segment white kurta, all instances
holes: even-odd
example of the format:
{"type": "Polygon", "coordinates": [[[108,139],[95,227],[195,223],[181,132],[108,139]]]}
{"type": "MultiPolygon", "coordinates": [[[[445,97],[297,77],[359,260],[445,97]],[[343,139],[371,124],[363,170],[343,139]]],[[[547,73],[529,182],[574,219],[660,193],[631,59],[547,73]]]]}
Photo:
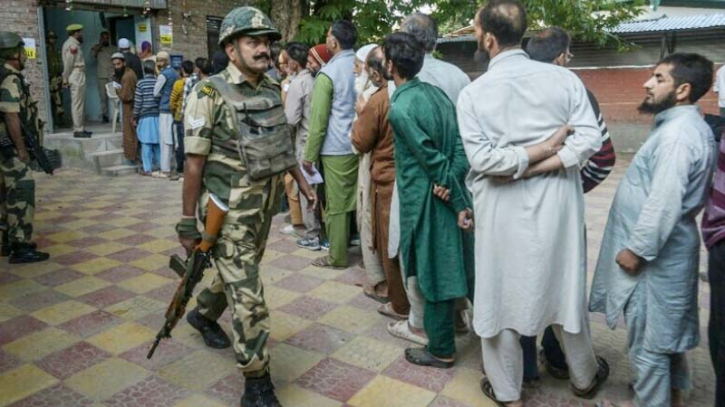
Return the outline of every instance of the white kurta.
{"type": "Polygon", "coordinates": [[[621,313],[638,285],[642,285],[642,297],[640,301],[645,321],[644,340],[642,346],[648,351],[660,353],[680,353],[697,346],[699,339],[698,302],[697,300],[700,241],[696,217],[705,205],[710,188],[717,150],[711,130],[703,119],[698,106],[682,106],[669,109],[655,116],[655,129],[638,151],[619,186],[612,205],[604,235],[592,287],[590,310],[605,313],[610,328],[614,329],[621,313]],[[636,277],[628,275],[616,264],[616,255],[625,247],[645,260],[641,273],[636,277]]]}
{"type": "Polygon", "coordinates": [[[558,323],[569,333],[579,333],[586,318],[586,259],[584,233],[584,205],[579,168],[601,147],[601,135],[584,86],[577,76],[563,68],[530,60],[523,50],[506,51],[492,59],[488,72],[464,89],[458,100],[458,120],[462,139],[471,167],[469,182],[474,198],[476,245],[476,283],[474,309],[474,328],[479,336],[489,339],[505,329],[512,329],[523,335],[536,335],[549,325],[558,323]],[[568,124],[577,131],[567,139],[564,147],[558,154],[565,168],[557,172],[504,184],[494,182],[490,176],[520,176],[529,166],[524,147],[541,143],[550,137],[558,128],[568,124]]]}

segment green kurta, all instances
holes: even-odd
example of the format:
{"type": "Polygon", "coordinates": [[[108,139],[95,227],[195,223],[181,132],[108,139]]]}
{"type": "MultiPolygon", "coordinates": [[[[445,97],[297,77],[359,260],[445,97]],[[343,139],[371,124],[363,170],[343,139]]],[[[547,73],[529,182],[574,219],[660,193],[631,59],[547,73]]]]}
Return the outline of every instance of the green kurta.
{"type": "Polygon", "coordinates": [[[395,163],[400,202],[400,256],[408,276],[416,275],[423,295],[427,301],[438,302],[468,296],[473,287],[473,233],[464,233],[457,225],[457,214],[466,208],[472,208],[471,198],[464,182],[469,166],[458,130],[455,108],[443,91],[416,78],[398,87],[392,97],[388,119],[395,132],[395,163]],[[444,186],[451,191],[450,200],[446,203],[433,195],[434,184],[444,186]]]}

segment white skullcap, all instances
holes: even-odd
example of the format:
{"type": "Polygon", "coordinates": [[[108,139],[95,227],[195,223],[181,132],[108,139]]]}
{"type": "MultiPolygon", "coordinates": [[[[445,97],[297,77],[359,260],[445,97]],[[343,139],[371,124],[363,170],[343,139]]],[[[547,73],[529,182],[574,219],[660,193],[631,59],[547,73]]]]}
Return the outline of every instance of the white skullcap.
{"type": "Polygon", "coordinates": [[[361,61],[364,62],[366,61],[368,56],[370,52],[378,46],[377,44],[369,44],[360,48],[356,53],[356,58],[361,61]]]}
{"type": "Polygon", "coordinates": [[[125,38],[121,38],[118,42],[118,48],[122,49],[126,49],[130,48],[130,42],[129,40],[125,38]]]}

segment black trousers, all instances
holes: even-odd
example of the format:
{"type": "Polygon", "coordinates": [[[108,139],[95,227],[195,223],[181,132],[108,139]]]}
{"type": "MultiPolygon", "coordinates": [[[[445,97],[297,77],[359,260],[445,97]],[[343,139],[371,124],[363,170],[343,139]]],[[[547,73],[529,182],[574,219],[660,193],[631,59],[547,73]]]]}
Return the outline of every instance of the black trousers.
{"type": "Polygon", "coordinates": [[[711,307],[708,334],[710,353],[716,377],[716,396],[715,407],[725,407],[725,240],[722,240],[709,249],[708,275],[711,293],[711,298],[710,303],[711,307]]]}
{"type": "Polygon", "coordinates": [[[182,121],[174,121],[175,145],[176,172],[183,175],[184,169],[185,154],[184,145],[184,126],[182,121]]]}

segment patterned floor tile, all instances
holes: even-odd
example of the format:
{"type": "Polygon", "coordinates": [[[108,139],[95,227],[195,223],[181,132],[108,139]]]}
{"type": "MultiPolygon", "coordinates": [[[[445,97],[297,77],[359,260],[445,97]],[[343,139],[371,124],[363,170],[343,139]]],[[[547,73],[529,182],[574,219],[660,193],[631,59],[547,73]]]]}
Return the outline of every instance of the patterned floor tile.
{"type": "Polygon", "coordinates": [[[241,372],[235,372],[219,380],[208,388],[205,392],[208,395],[216,399],[221,401],[224,406],[235,406],[239,401],[243,393],[244,385],[244,378],[241,372]]]}
{"type": "Polygon", "coordinates": [[[177,402],[182,400],[190,394],[188,390],[167,382],[156,376],[151,376],[146,379],[115,394],[111,397],[103,401],[103,404],[109,407],[165,407],[173,405],[177,402]]]}
{"type": "Polygon", "coordinates": [[[130,278],[119,283],[117,285],[122,288],[133,292],[137,294],[142,294],[168,284],[172,282],[172,280],[149,273],[147,273],[139,276],[130,278]]]}
{"type": "Polygon", "coordinates": [[[60,329],[83,338],[87,338],[98,333],[124,322],[124,320],[106,312],[101,310],[98,310],[93,312],[68,321],[57,326],[60,329]]]}
{"type": "Polygon", "coordinates": [[[134,364],[118,358],[110,358],[87,369],[74,375],[65,381],[66,385],[76,391],[94,400],[104,400],[123,390],[140,382],[150,375],[150,372],[134,364]]]}
{"type": "Polygon", "coordinates": [[[167,304],[159,301],[142,296],[137,296],[105,308],[106,311],[122,318],[129,320],[133,320],[141,318],[153,313],[163,313],[167,307],[167,304]]]}
{"type": "Polygon", "coordinates": [[[199,394],[195,394],[182,400],[178,403],[172,407],[227,407],[219,401],[215,399],[199,394]]]}
{"type": "Polygon", "coordinates": [[[77,336],[53,327],[49,327],[42,330],[32,333],[21,338],[4,346],[3,350],[25,361],[31,361],[40,359],[57,351],[72,345],[81,339],[77,336]]]}
{"type": "Polygon", "coordinates": [[[334,281],[345,284],[358,287],[362,287],[362,286],[366,279],[365,274],[363,270],[355,269],[349,269],[344,271],[344,273],[338,277],[335,278],[334,281]]]}
{"type": "Polygon", "coordinates": [[[294,271],[298,271],[307,266],[309,261],[307,258],[300,257],[292,255],[285,255],[274,260],[269,263],[272,266],[281,268],[287,270],[294,271]]]}
{"type": "Polygon", "coordinates": [[[310,351],[299,348],[281,342],[270,351],[270,369],[274,374],[275,382],[278,386],[282,383],[289,383],[295,380],[325,358],[325,355],[319,352],[310,351]]]}
{"type": "Polygon", "coordinates": [[[349,333],[321,324],[314,324],[309,327],[301,331],[289,338],[286,342],[294,346],[308,350],[317,351],[330,355],[343,346],[351,341],[355,336],[349,333]]]}
{"type": "Polygon", "coordinates": [[[278,391],[278,396],[282,405],[289,407],[339,407],[343,404],[338,401],[325,397],[321,395],[302,388],[295,384],[291,384],[282,388],[278,391]]]}
{"type": "Polygon", "coordinates": [[[119,261],[103,257],[104,258],[99,258],[85,262],[73,265],[72,268],[83,273],[90,275],[94,275],[117,266],[121,264],[119,261]]]}
{"type": "Polygon", "coordinates": [[[435,393],[394,379],[383,376],[378,376],[369,384],[351,398],[348,402],[349,405],[355,407],[375,407],[384,405],[388,405],[400,407],[411,407],[426,406],[431,403],[436,396],[435,393]]]}
{"type": "Polygon", "coordinates": [[[264,287],[265,291],[265,298],[267,305],[270,310],[274,310],[278,309],[283,306],[290,303],[302,295],[297,292],[283,289],[277,287],[273,285],[269,285],[264,287]]]}
{"type": "Polygon", "coordinates": [[[178,247],[179,245],[178,241],[174,241],[166,239],[155,239],[142,244],[135,246],[140,249],[148,251],[152,253],[160,253],[165,251],[171,249],[178,247]]]}
{"type": "Polygon", "coordinates": [[[161,341],[154,354],[151,359],[147,359],[147,355],[150,348],[150,344],[144,344],[129,350],[119,355],[119,357],[143,367],[148,370],[157,371],[163,367],[180,359],[191,353],[194,349],[190,347],[172,339],[166,339],[161,341]]]}
{"type": "Polygon", "coordinates": [[[92,407],[93,401],[62,384],[58,384],[47,388],[35,393],[31,396],[12,404],[10,407],[92,407]]]}
{"type": "Polygon", "coordinates": [[[480,372],[464,368],[458,368],[452,378],[440,394],[442,395],[474,407],[495,407],[495,404],[484,396],[480,389],[480,382],[483,376],[480,372]]]}
{"type": "MultiPolygon", "coordinates": [[[[179,285],[178,281],[172,282],[144,293],[145,296],[153,299],[166,302],[166,301],[171,302],[171,301],[177,290],[179,285]]],[[[174,273],[174,276],[178,278],[174,273]]]]}
{"type": "Polygon", "coordinates": [[[349,364],[332,359],[325,359],[297,380],[297,384],[306,389],[336,400],[344,402],[348,400],[370,382],[376,376],[375,373],[349,364]]]}
{"type": "Polygon", "coordinates": [[[64,255],[58,256],[54,256],[53,259],[54,262],[62,265],[67,266],[83,263],[92,260],[96,259],[98,256],[92,253],[81,250],[78,250],[64,255]]]}
{"type": "Polygon", "coordinates": [[[133,298],[135,294],[131,292],[114,285],[95,291],[88,293],[77,298],[77,300],[99,309],[133,298]]]}
{"type": "Polygon", "coordinates": [[[60,303],[69,300],[69,297],[54,290],[46,290],[28,294],[24,296],[16,298],[9,302],[17,309],[27,313],[31,313],[40,309],[60,303]]]}
{"type": "Polygon", "coordinates": [[[369,338],[358,336],[330,356],[333,358],[371,371],[380,372],[386,368],[402,354],[404,349],[369,338]]]}
{"type": "Polygon", "coordinates": [[[443,396],[439,396],[427,407],[470,407],[470,406],[459,401],[443,396]]]}
{"type": "Polygon", "coordinates": [[[310,296],[339,304],[344,304],[351,300],[359,294],[361,289],[362,288],[332,281],[326,281],[307,294],[310,296]]]}
{"type": "MultiPolygon", "coordinates": [[[[8,304],[2,303],[0,301],[0,324],[8,321],[12,319],[23,315],[23,311],[15,307],[8,304]]],[[[2,331],[0,331],[0,345],[2,345],[2,331]]]]}
{"type": "Polygon", "coordinates": [[[197,392],[203,391],[208,387],[213,384],[236,371],[236,361],[232,358],[226,358],[209,351],[203,350],[199,350],[178,361],[166,366],[159,371],[159,375],[166,380],[180,386],[197,392]],[[204,366],[204,370],[203,375],[199,373],[199,366],[204,366]]]}
{"type": "Polygon", "coordinates": [[[158,254],[154,254],[129,262],[128,264],[135,267],[148,271],[152,271],[158,269],[160,265],[168,264],[169,258],[165,256],[158,254]]]}
{"type": "Polygon", "coordinates": [[[25,315],[21,315],[4,322],[0,324],[0,346],[10,343],[30,334],[41,330],[48,326],[47,324],[33,317],[25,315]]]}
{"type": "Polygon", "coordinates": [[[36,277],[34,280],[39,283],[49,287],[56,287],[73,281],[80,278],[85,277],[85,275],[83,274],[68,268],[64,268],[36,277]]]}
{"type": "Polygon", "coordinates": [[[91,276],[87,276],[59,286],[55,288],[57,291],[62,293],[71,297],[78,297],[89,293],[109,286],[110,282],[91,276]]]}
{"type": "Polygon", "coordinates": [[[6,301],[32,293],[45,290],[47,287],[29,279],[24,279],[0,286],[0,298],[6,301]]]}
{"type": "Polygon", "coordinates": [[[0,374],[15,368],[21,365],[22,361],[18,358],[8,353],[3,351],[0,348],[0,374]]]}
{"type": "Polygon", "coordinates": [[[111,357],[110,354],[86,342],[80,342],[72,346],[47,356],[36,362],[36,365],[61,380],[68,378],[86,369],[111,357]]]}
{"type": "Polygon", "coordinates": [[[7,272],[0,272],[0,285],[4,285],[17,281],[21,279],[22,278],[14,274],[7,272]]]}
{"type": "MultiPolygon", "coordinates": [[[[325,280],[332,280],[344,274],[346,271],[340,270],[325,269],[309,265],[299,271],[299,273],[305,275],[318,278],[325,280]]],[[[321,255],[317,254],[313,259],[318,257],[321,255]]]]}
{"type": "Polygon", "coordinates": [[[271,329],[270,337],[280,342],[284,341],[305,328],[311,324],[311,321],[279,311],[270,311],[271,329]]]}
{"type": "Polygon", "coordinates": [[[104,256],[124,250],[129,247],[116,241],[114,242],[109,242],[105,241],[107,242],[100,243],[87,247],[85,250],[99,256],[104,256]]]}
{"type": "Polygon", "coordinates": [[[334,309],[337,305],[321,300],[305,296],[302,296],[294,301],[278,309],[281,311],[307,319],[314,321],[318,319],[334,309]]]}
{"type": "Polygon", "coordinates": [[[112,354],[117,355],[133,348],[143,343],[151,341],[155,336],[156,333],[144,326],[134,322],[126,322],[122,324],[115,326],[87,339],[88,342],[112,354]]]}
{"type": "Polygon", "coordinates": [[[36,367],[32,365],[23,365],[19,367],[6,372],[0,375],[0,395],[3,395],[0,399],[0,406],[7,406],[11,404],[58,383],[56,378],[36,367]]]}
{"type": "Polygon", "coordinates": [[[343,305],[330,312],[317,321],[322,323],[353,334],[361,334],[384,318],[373,311],[365,311],[349,306],[343,305]]]}
{"type": "Polygon", "coordinates": [[[105,257],[124,263],[128,263],[145,257],[152,253],[133,247],[114,253],[110,254],[105,257]]]}
{"type": "Polygon", "coordinates": [[[32,313],[31,316],[50,325],[58,325],[80,316],[94,312],[96,308],[75,300],[68,300],[39,310],[32,313]]]}
{"type": "Polygon", "coordinates": [[[298,274],[293,274],[275,283],[274,285],[279,288],[297,292],[301,293],[305,293],[320,286],[324,281],[313,277],[306,276],[298,274]]]}
{"type": "Polygon", "coordinates": [[[417,366],[406,361],[403,354],[398,359],[384,370],[382,374],[389,377],[438,393],[442,391],[446,385],[453,377],[454,373],[454,369],[441,369],[417,366]]]}

